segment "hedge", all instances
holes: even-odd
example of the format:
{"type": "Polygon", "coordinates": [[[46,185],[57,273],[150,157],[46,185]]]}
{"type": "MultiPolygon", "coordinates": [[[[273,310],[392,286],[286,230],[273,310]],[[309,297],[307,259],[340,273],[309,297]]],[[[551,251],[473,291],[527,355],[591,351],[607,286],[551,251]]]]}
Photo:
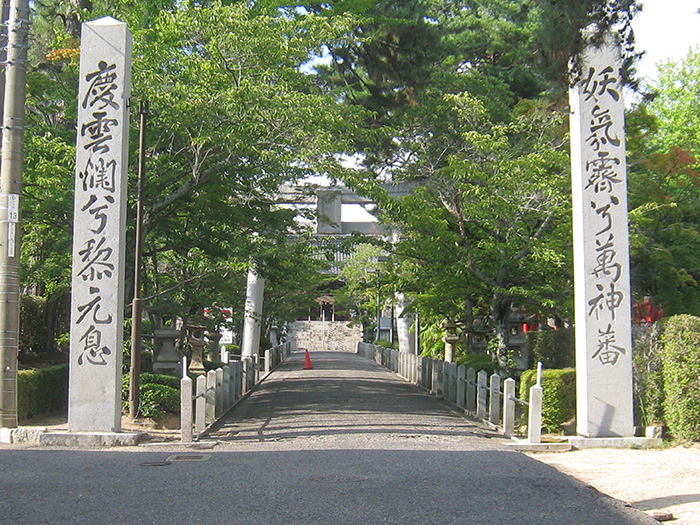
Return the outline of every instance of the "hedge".
{"type": "MultiPolygon", "coordinates": [[[[149,418],[156,418],[163,417],[166,413],[179,414],[180,410],[180,378],[175,376],[149,373],[144,372],[140,376],[139,399],[138,415],[149,418]]],[[[124,374],[122,382],[122,408],[126,410],[129,404],[129,374],[124,374]]]]}
{"type": "Polygon", "coordinates": [[[63,364],[45,368],[19,371],[17,387],[18,405],[18,419],[29,419],[36,415],[52,413],[67,409],[68,401],[68,364],[63,364]]]}
{"type": "Polygon", "coordinates": [[[700,437],[700,318],[687,315],[679,315],[668,319],[665,323],[662,339],[663,347],[661,354],[663,366],[664,400],[663,402],[666,422],[672,434],[679,439],[699,441],[700,437]]]}
{"type": "MultiPolygon", "coordinates": [[[[562,424],[572,420],[576,414],[576,376],[574,367],[564,369],[544,369],[542,375],[543,400],[542,413],[542,426],[548,432],[562,432],[562,424]]],[[[519,399],[529,400],[529,389],[536,383],[537,369],[530,369],[521,374],[519,399]]]]}

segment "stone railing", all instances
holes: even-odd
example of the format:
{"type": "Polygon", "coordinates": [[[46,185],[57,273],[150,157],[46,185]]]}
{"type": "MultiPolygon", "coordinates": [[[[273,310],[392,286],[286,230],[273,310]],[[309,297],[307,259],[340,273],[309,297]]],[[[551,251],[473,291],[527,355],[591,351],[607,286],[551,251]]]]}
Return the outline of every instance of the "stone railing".
{"type": "Polygon", "coordinates": [[[486,422],[509,437],[514,437],[516,404],[529,405],[528,443],[540,443],[541,428],[542,392],[541,381],[531,388],[529,401],[518,400],[515,394],[515,380],[511,378],[505,380],[501,390],[501,376],[493,374],[489,377],[485,371],[476,372],[472,367],[468,369],[464,366],[397,351],[383,347],[360,342],[356,350],[359,355],[371,360],[397,374],[408,381],[423,388],[463,409],[471,415],[486,422]]]}
{"type": "Polygon", "coordinates": [[[198,436],[248,394],[271,371],[283,361],[288,358],[292,351],[292,344],[287,342],[265,351],[263,367],[264,375],[260,377],[260,366],[257,356],[231,361],[226,365],[215,370],[210,370],[204,375],[199,375],[193,385],[193,380],[185,374],[181,381],[181,442],[186,443],[192,442],[195,436],[198,436]]]}

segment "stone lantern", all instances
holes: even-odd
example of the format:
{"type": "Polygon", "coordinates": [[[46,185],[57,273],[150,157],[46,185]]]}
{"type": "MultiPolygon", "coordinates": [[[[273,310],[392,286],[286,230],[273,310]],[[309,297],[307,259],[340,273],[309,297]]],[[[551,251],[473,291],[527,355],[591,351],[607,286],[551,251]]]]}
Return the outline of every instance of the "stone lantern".
{"type": "Polygon", "coordinates": [[[206,373],[203,362],[203,357],[204,349],[207,343],[204,338],[205,336],[206,327],[198,325],[186,325],[187,336],[187,340],[191,348],[191,358],[189,367],[189,371],[194,374],[203,375],[206,373]]]}
{"type": "Polygon", "coordinates": [[[216,331],[206,331],[205,336],[209,343],[209,352],[210,350],[209,359],[211,361],[216,361],[220,360],[220,341],[223,336],[222,334],[216,331]]]}
{"type": "Polygon", "coordinates": [[[165,314],[162,307],[148,307],[149,314],[154,321],[154,326],[153,331],[155,356],[153,366],[153,372],[161,374],[166,374],[181,371],[181,352],[178,352],[183,336],[182,324],[182,320],[174,314],[165,314]]]}
{"type": "Polygon", "coordinates": [[[456,332],[456,323],[450,319],[445,318],[441,324],[441,328],[445,330],[445,335],[442,339],[445,345],[445,354],[444,361],[449,363],[453,362],[455,346],[460,339],[456,332]]]}

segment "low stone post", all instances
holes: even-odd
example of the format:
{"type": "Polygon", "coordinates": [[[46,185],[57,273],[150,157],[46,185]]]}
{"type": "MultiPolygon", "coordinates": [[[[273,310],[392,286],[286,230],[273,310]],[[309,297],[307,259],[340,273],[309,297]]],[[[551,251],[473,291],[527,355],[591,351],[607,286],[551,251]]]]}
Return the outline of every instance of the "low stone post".
{"type": "Polygon", "coordinates": [[[451,363],[451,382],[450,399],[453,403],[457,404],[458,388],[458,365],[455,363],[451,363]]]}
{"type": "Polygon", "coordinates": [[[465,398],[466,376],[466,369],[465,365],[460,365],[457,369],[457,384],[456,403],[460,408],[465,408],[465,398]]]}
{"type": "Polygon", "coordinates": [[[515,416],[516,406],[515,395],[516,381],[512,378],[508,378],[504,381],[503,388],[503,426],[505,435],[509,437],[513,435],[515,430],[515,416]]]}
{"type": "Polygon", "coordinates": [[[180,380],[181,396],[181,416],[180,420],[181,426],[181,443],[191,443],[193,440],[193,430],[192,426],[193,422],[193,410],[192,379],[186,376],[180,380]]]}
{"type": "Polygon", "coordinates": [[[437,368],[438,360],[431,360],[431,391],[434,395],[438,395],[438,366],[437,368]]]}
{"type": "Polygon", "coordinates": [[[253,356],[254,365],[253,368],[252,382],[249,389],[252,389],[259,380],[260,366],[260,356],[257,354],[253,356]]]}
{"type": "Polygon", "coordinates": [[[487,387],[488,376],[484,370],[480,370],[477,375],[477,417],[482,418],[482,419],[487,417],[487,408],[488,386],[487,387]]]}
{"type": "Polygon", "coordinates": [[[489,407],[489,422],[494,425],[498,425],[500,421],[501,395],[501,377],[497,374],[492,374],[490,378],[489,407]]]}
{"type": "Polygon", "coordinates": [[[474,368],[469,368],[466,373],[466,409],[474,414],[476,411],[476,393],[477,389],[476,380],[476,372],[474,368]]]}
{"type": "Polygon", "coordinates": [[[210,370],[206,376],[206,382],[207,388],[205,397],[206,401],[205,413],[206,415],[206,423],[210,424],[215,420],[216,400],[216,384],[217,380],[216,375],[217,375],[215,370],[210,370]]]}
{"type": "Polygon", "coordinates": [[[223,412],[224,402],[224,392],[223,385],[224,381],[223,376],[223,369],[218,367],[215,371],[216,380],[215,399],[215,418],[220,417],[223,412]]]}
{"type": "Polygon", "coordinates": [[[223,409],[222,413],[226,412],[230,408],[232,404],[231,389],[231,368],[227,363],[223,368],[223,389],[222,387],[223,395],[223,409]]]}
{"type": "Polygon", "coordinates": [[[242,367],[241,370],[241,396],[245,395],[248,390],[248,384],[249,384],[248,380],[250,364],[252,360],[248,357],[243,357],[240,362],[242,367]]]}
{"type": "Polygon", "coordinates": [[[447,401],[452,401],[452,384],[453,378],[452,371],[453,363],[449,362],[444,362],[443,367],[443,396],[447,401]]]}
{"type": "Polygon", "coordinates": [[[442,362],[442,378],[443,376],[442,385],[442,397],[450,402],[451,378],[451,362],[442,362]]]}
{"type": "Polygon", "coordinates": [[[239,400],[242,395],[242,361],[234,361],[233,364],[233,393],[234,391],[233,402],[235,403],[239,400]]]}
{"type": "Polygon", "coordinates": [[[264,373],[267,374],[269,373],[272,367],[271,366],[272,353],[270,349],[266,350],[265,349],[264,358],[265,362],[264,363],[264,373]]]}
{"type": "Polygon", "coordinates": [[[197,377],[196,384],[196,389],[195,418],[195,432],[200,433],[206,429],[206,402],[207,380],[205,376],[201,375],[197,377]]]}
{"type": "Polygon", "coordinates": [[[437,373],[437,393],[438,397],[444,397],[445,389],[444,391],[445,379],[444,368],[445,362],[440,360],[435,360],[434,364],[435,370],[437,373]]]}
{"type": "Polygon", "coordinates": [[[542,412],[542,403],[543,391],[542,387],[538,385],[535,385],[530,388],[528,421],[528,443],[541,443],[542,412]]]}
{"type": "Polygon", "coordinates": [[[431,360],[426,357],[421,357],[421,384],[424,388],[428,390],[432,390],[432,373],[431,360]]]}

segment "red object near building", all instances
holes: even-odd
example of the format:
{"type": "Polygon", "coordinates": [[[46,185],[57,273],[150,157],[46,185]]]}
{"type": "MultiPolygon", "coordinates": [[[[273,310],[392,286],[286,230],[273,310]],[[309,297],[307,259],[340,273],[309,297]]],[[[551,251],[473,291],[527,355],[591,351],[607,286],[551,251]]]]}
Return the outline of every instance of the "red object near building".
{"type": "Polygon", "coordinates": [[[663,317],[663,311],[656,306],[650,297],[646,297],[643,302],[633,305],[633,320],[639,326],[643,321],[649,324],[651,324],[659,320],[663,317]]]}

